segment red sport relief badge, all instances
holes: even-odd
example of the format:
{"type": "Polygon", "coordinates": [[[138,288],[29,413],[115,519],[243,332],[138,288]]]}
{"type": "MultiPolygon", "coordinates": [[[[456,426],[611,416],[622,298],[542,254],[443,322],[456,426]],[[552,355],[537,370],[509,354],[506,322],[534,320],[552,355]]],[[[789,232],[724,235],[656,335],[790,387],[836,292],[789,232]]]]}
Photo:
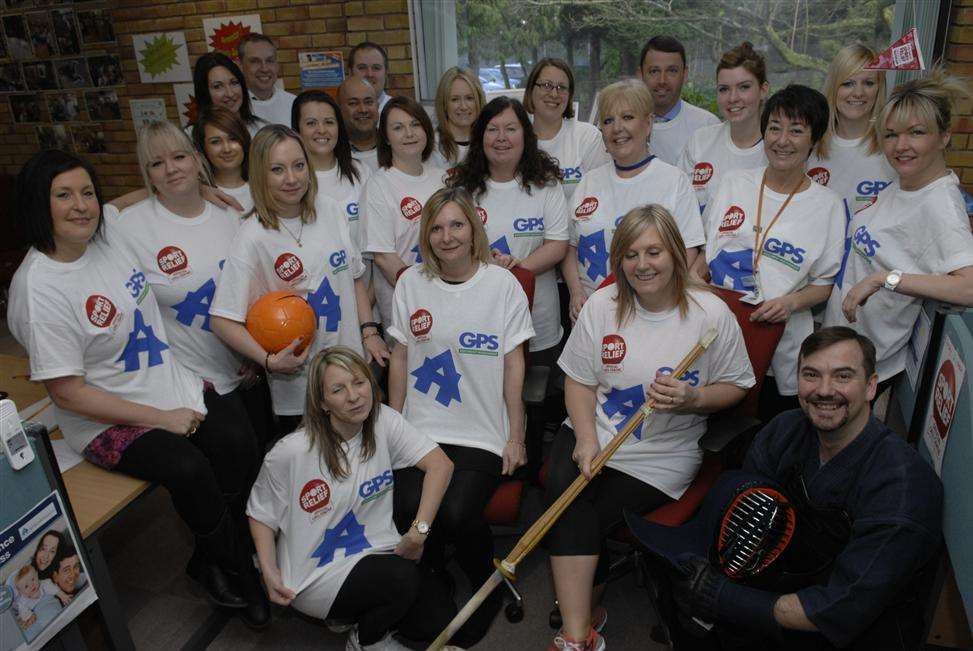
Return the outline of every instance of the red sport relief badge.
{"type": "Polygon", "coordinates": [[[408,220],[413,221],[419,218],[423,207],[421,202],[415,198],[407,196],[403,198],[400,204],[400,209],[403,216],[408,220]]]}
{"type": "Polygon", "coordinates": [[[477,215],[480,219],[483,225],[486,225],[488,221],[488,214],[486,210],[479,206],[476,206],[475,210],[477,215]]]}
{"type": "Polygon", "coordinates": [[[428,338],[427,335],[431,330],[433,323],[433,318],[431,314],[428,310],[420,308],[411,315],[409,321],[410,329],[413,335],[418,339],[428,338]]]}
{"type": "Polygon", "coordinates": [[[693,187],[698,189],[704,187],[712,177],[714,170],[713,165],[707,162],[700,162],[695,165],[693,170],[692,181],[693,187]]]}
{"type": "Polygon", "coordinates": [[[157,263],[160,270],[167,275],[173,275],[188,270],[188,257],[182,249],[173,245],[161,248],[157,255],[157,263]]]}
{"type": "Polygon", "coordinates": [[[739,206],[731,205],[727,210],[718,229],[720,233],[730,232],[738,230],[745,220],[745,213],[739,206]]]}
{"type": "Polygon", "coordinates": [[[321,479],[313,479],[305,484],[301,490],[299,498],[299,505],[304,511],[313,515],[319,515],[319,510],[322,514],[331,510],[330,504],[331,500],[331,490],[327,483],[321,479]]]}
{"type": "Polygon", "coordinates": [[[610,334],[603,337],[601,351],[602,364],[610,368],[604,370],[615,370],[620,369],[620,365],[626,354],[626,342],[620,335],[614,334],[610,334]]]}
{"type": "Polygon", "coordinates": [[[88,297],[86,301],[85,308],[88,319],[95,327],[104,328],[110,326],[117,314],[117,308],[108,297],[99,294],[95,294],[88,297]]]}
{"type": "Polygon", "coordinates": [[[576,219],[583,221],[587,220],[597,209],[599,205],[599,201],[596,197],[590,196],[585,198],[584,198],[575,210],[575,215],[576,219]]]}
{"type": "Polygon", "coordinates": [[[942,364],[937,375],[933,398],[933,418],[939,438],[944,440],[948,433],[955,410],[957,394],[956,377],[956,372],[953,362],[947,358],[942,364]]]}
{"type": "Polygon", "coordinates": [[[830,180],[830,172],[827,168],[821,167],[815,167],[807,171],[807,176],[822,186],[827,186],[830,180]]]}
{"type": "Polygon", "coordinates": [[[274,264],[275,273],[283,280],[287,282],[297,279],[304,273],[303,264],[298,256],[289,252],[287,252],[280,255],[276,260],[274,264]]]}

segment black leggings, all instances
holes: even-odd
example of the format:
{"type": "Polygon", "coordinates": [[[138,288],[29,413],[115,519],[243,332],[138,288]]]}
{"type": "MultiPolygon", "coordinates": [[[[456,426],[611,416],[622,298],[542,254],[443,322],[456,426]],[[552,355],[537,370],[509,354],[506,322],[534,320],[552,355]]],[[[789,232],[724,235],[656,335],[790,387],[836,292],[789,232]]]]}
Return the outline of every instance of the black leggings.
{"type": "MultiPolygon", "coordinates": [[[[545,544],[551,556],[600,555],[595,575],[595,586],[604,583],[608,575],[608,558],[605,540],[610,533],[624,522],[623,509],[644,513],[670,502],[671,498],[656,488],[620,471],[605,467],[583,490],[552,527],[545,538],[545,544]]],[[[556,436],[551,449],[549,471],[545,486],[545,504],[550,506],[581,473],[572,457],[575,445],[574,431],[565,424],[556,436]]]]}
{"type": "Polygon", "coordinates": [[[183,436],[161,429],[150,430],[131,443],[122,454],[116,470],[134,477],[162,484],[169,492],[177,512],[196,534],[207,534],[215,529],[228,506],[236,519],[242,518],[244,505],[257,471],[257,453],[255,436],[238,390],[222,396],[211,390],[205,392],[206,418],[192,436],[183,436]]]}
{"type": "Polygon", "coordinates": [[[362,646],[376,643],[391,629],[396,629],[408,639],[420,642],[431,641],[444,629],[457,612],[446,586],[429,572],[423,570],[414,562],[392,554],[369,554],[358,561],[343,583],[328,614],[328,618],[357,624],[359,642],[362,646]]]}
{"type": "MultiPolygon", "coordinates": [[[[478,586],[492,574],[494,551],[492,534],[482,514],[499,483],[502,460],[497,455],[483,450],[453,445],[440,446],[454,464],[453,474],[424,547],[422,561],[434,569],[441,569],[445,564],[445,545],[455,544],[455,556],[458,564],[474,586],[478,586]]],[[[417,512],[425,474],[416,467],[395,471],[394,520],[400,533],[406,532],[411,526],[417,512]]]]}

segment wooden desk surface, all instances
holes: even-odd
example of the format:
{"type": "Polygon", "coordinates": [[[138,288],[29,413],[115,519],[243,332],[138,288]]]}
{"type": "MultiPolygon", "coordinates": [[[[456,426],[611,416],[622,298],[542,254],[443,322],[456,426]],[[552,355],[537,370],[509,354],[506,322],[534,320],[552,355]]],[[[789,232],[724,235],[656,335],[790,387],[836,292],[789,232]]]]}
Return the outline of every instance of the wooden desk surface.
{"type": "MultiPolygon", "coordinates": [[[[87,537],[115,516],[151,485],[147,482],[118,473],[109,472],[86,461],[81,462],[61,475],[63,479],[83,537],[87,537]]],[[[31,382],[26,378],[29,371],[27,358],[0,354],[0,391],[6,391],[21,410],[48,396],[44,384],[31,382]]],[[[52,438],[60,438],[60,432],[51,432],[52,438]]]]}

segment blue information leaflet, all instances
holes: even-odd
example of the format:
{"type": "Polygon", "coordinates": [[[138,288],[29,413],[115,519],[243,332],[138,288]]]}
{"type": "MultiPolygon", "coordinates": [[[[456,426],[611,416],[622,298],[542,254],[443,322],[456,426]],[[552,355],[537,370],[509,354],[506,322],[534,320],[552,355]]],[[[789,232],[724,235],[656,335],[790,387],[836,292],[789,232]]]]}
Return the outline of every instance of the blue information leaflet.
{"type": "Polygon", "coordinates": [[[325,51],[321,52],[299,52],[299,58],[301,86],[302,90],[313,88],[332,87],[338,87],[344,80],[344,68],[342,54],[336,51],[325,51]]]}

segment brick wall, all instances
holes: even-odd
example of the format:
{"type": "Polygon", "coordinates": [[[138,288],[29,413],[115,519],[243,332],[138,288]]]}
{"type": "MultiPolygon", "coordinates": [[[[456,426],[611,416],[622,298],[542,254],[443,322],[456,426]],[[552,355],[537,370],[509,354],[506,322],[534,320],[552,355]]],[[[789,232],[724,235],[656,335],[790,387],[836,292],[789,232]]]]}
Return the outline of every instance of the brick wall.
{"type": "MultiPolygon", "coordinates": [[[[263,32],[278,42],[282,77],[287,91],[300,92],[298,51],[339,50],[346,56],[352,46],[364,40],[380,43],[388,49],[390,60],[388,87],[394,94],[414,95],[407,0],[205,0],[196,2],[180,0],[119,0],[89,6],[107,6],[112,12],[118,45],[102,48],[108,53],[116,53],[121,57],[126,85],[117,88],[123,121],[98,123],[105,133],[107,154],[84,154],[97,168],[107,199],[142,186],[135,153],[136,134],[131,121],[129,98],[165,97],[168,119],[179,122],[172,84],[141,84],[132,43],[132,34],[182,30],[186,38],[191,66],[206,50],[202,22],[203,18],[260,13],[263,32]]],[[[0,172],[13,175],[39,147],[35,125],[14,124],[7,98],[0,95],[0,172]]],[[[86,122],[88,116],[83,112],[79,119],[86,122]]],[[[87,9],[89,4],[75,8],[87,9]]]]}
{"type": "MultiPolygon", "coordinates": [[[[953,7],[947,37],[948,43],[946,57],[950,70],[973,81],[973,0],[953,0],[953,7]]],[[[967,192],[973,193],[973,107],[967,102],[957,113],[951,143],[951,150],[947,155],[947,162],[960,178],[967,192]]]]}

